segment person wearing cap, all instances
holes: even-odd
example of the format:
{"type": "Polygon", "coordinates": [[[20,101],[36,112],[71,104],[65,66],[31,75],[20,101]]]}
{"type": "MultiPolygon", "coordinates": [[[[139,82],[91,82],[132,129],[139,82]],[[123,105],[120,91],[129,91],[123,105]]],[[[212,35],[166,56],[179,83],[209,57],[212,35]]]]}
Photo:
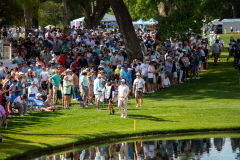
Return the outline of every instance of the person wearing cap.
{"type": "Polygon", "coordinates": [[[214,65],[217,65],[217,61],[220,53],[220,49],[219,40],[216,40],[214,44],[212,46],[212,53],[214,57],[214,65]]]}
{"type": "Polygon", "coordinates": [[[41,64],[36,65],[39,67],[36,69],[36,71],[38,80],[40,83],[41,78],[40,77],[40,73],[43,71],[41,67],[42,67],[41,64]]]}
{"type": "Polygon", "coordinates": [[[145,91],[145,83],[144,78],[143,80],[140,76],[140,73],[136,73],[137,78],[134,80],[133,85],[133,92],[132,90],[133,96],[135,93],[135,99],[137,103],[137,106],[135,107],[142,107],[143,103],[143,101],[142,94],[145,93],[146,89],[145,91]],[[138,95],[140,98],[140,104],[139,106],[138,95]]]}
{"type": "Polygon", "coordinates": [[[65,60],[65,65],[66,69],[69,69],[72,62],[74,62],[73,57],[72,59],[71,54],[67,54],[67,58],[65,60]]]}
{"type": "Polygon", "coordinates": [[[148,84],[147,82],[148,88],[148,93],[154,93],[155,92],[154,89],[154,81],[155,77],[154,79],[155,75],[155,70],[154,63],[152,60],[149,64],[148,69],[148,84]]]}
{"type": "Polygon", "coordinates": [[[192,59],[193,57],[192,61],[192,65],[193,77],[192,79],[200,79],[199,76],[199,71],[198,73],[199,66],[198,62],[199,64],[199,58],[196,51],[194,51],[193,54],[192,59]]]}
{"type": "Polygon", "coordinates": [[[23,77],[24,76],[19,74],[17,77],[17,91],[16,95],[18,96],[23,94],[23,89],[24,89],[22,81],[23,77]]]}
{"type": "Polygon", "coordinates": [[[52,100],[52,95],[48,94],[50,95],[47,95],[47,98],[45,102],[43,102],[43,107],[40,108],[44,111],[53,111],[57,110],[57,107],[55,106],[53,101],[52,100]]]}
{"type": "Polygon", "coordinates": [[[60,70],[56,70],[54,74],[54,75],[51,76],[48,80],[53,87],[52,86],[53,92],[53,94],[49,94],[53,96],[53,103],[56,103],[57,97],[57,92],[60,86],[60,70]]]}
{"type": "Polygon", "coordinates": [[[87,71],[85,70],[84,69],[80,78],[81,87],[80,88],[81,95],[83,100],[83,104],[82,107],[89,107],[85,104],[87,103],[87,98],[89,95],[89,90],[88,88],[89,86],[87,78],[87,71]]]}
{"type": "Polygon", "coordinates": [[[127,107],[128,97],[130,93],[129,91],[129,87],[125,84],[125,80],[123,79],[121,79],[121,84],[118,88],[118,106],[121,113],[121,117],[126,118],[127,116],[127,107]],[[124,110],[122,109],[122,105],[124,106],[124,110]]]}
{"type": "Polygon", "coordinates": [[[116,55],[116,58],[119,63],[120,61],[121,66],[122,66],[124,61],[124,57],[123,57],[121,52],[118,52],[118,55],[116,55]]]}
{"type": "Polygon", "coordinates": [[[126,73],[124,69],[126,67],[122,66],[120,72],[120,77],[121,79],[125,79],[126,77],[126,73]]]}
{"type": "Polygon", "coordinates": [[[36,86],[35,82],[31,82],[31,85],[28,89],[28,98],[30,94],[35,94],[35,97],[38,92],[39,92],[37,87],[36,86]]]}
{"type": "Polygon", "coordinates": [[[72,71],[74,69],[79,70],[81,67],[80,63],[78,62],[76,58],[73,58],[73,62],[71,63],[70,68],[72,71]]]}
{"type": "Polygon", "coordinates": [[[61,51],[61,47],[57,40],[56,40],[52,48],[54,53],[56,53],[54,54],[58,56],[59,55],[61,51]]]}
{"type": "Polygon", "coordinates": [[[100,75],[99,73],[97,77],[94,81],[94,86],[93,84],[94,89],[93,87],[95,97],[96,109],[99,109],[99,104],[101,93],[102,92],[98,92],[103,88],[101,79],[102,77],[101,73],[100,75]]]}
{"type": "Polygon", "coordinates": [[[26,94],[23,94],[15,98],[13,102],[11,107],[14,108],[19,108],[19,112],[20,116],[29,116],[29,114],[27,114],[27,110],[28,108],[26,100],[27,98],[26,94]]]}
{"type": "Polygon", "coordinates": [[[72,83],[68,80],[68,76],[66,76],[68,75],[64,76],[63,83],[63,91],[65,99],[64,100],[64,109],[68,109],[69,107],[70,102],[71,92],[72,83]]]}
{"type": "Polygon", "coordinates": [[[42,66],[43,71],[40,73],[41,83],[42,88],[46,91],[47,94],[48,92],[48,79],[50,76],[49,72],[47,71],[45,66],[42,66]]]}
{"type": "Polygon", "coordinates": [[[116,53],[114,52],[112,57],[110,59],[110,65],[114,72],[116,70],[117,66],[117,64],[116,53]]]}
{"type": "Polygon", "coordinates": [[[126,75],[126,84],[129,88],[131,94],[132,88],[132,75],[131,77],[132,68],[128,68],[127,71],[128,71],[126,75]]]}
{"type": "Polygon", "coordinates": [[[60,74],[62,74],[65,70],[66,72],[66,68],[62,66],[64,65],[62,64],[64,63],[60,62],[57,68],[59,71],[60,69],[60,74]]]}
{"type": "Polygon", "coordinates": [[[109,79],[106,84],[102,91],[103,96],[104,94],[104,99],[105,99],[109,102],[108,106],[109,110],[109,115],[114,115],[115,113],[115,111],[113,107],[112,102],[114,101],[115,89],[113,85],[111,83],[113,82],[109,79]]]}
{"type": "Polygon", "coordinates": [[[16,60],[13,60],[12,63],[14,64],[11,65],[11,69],[16,68],[14,67],[18,67],[18,63],[17,65],[16,60]]]}
{"type": "Polygon", "coordinates": [[[224,51],[224,44],[223,39],[222,41],[219,35],[218,35],[216,40],[220,41],[219,42],[218,45],[219,43],[220,49],[218,56],[218,60],[220,63],[221,55],[221,51],[224,51]]]}

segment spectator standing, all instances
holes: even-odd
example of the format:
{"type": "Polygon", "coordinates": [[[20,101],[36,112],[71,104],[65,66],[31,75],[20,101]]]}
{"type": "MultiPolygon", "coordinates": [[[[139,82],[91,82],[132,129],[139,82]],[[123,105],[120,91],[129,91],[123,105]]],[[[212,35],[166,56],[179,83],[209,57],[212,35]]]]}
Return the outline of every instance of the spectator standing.
{"type": "Polygon", "coordinates": [[[145,88],[145,81],[140,77],[140,73],[136,73],[137,78],[134,80],[133,85],[133,89],[132,93],[135,94],[135,99],[137,103],[137,106],[135,107],[142,107],[143,103],[143,100],[142,96],[145,91],[146,91],[145,88]],[[140,98],[140,104],[139,106],[138,95],[140,98]]]}

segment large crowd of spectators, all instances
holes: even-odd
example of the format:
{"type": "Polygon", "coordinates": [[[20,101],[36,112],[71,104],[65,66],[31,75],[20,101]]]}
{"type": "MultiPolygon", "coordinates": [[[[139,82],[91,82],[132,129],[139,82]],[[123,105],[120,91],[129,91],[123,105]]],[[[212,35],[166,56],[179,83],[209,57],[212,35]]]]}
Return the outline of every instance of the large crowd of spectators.
{"type": "MultiPolygon", "coordinates": [[[[139,75],[143,81],[146,89],[142,92],[150,94],[159,90],[183,83],[191,78],[200,80],[199,71],[203,71],[208,69],[208,61],[210,49],[207,38],[198,36],[193,33],[188,39],[182,40],[179,36],[161,41],[155,37],[157,31],[144,30],[138,29],[136,32],[142,50],[143,60],[135,59],[130,62],[124,41],[122,35],[118,29],[111,29],[107,28],[103,29],[99,26],[98,28],[89,29],[81,28],[74,28],[66,33],[56,28],[43,29],[43,30],[36,29],[29,33],[25,40],[21,37],[14,39],[10,35],[7,42],[12,43],[12,64],[10,68],[6,67],[0,61],[0,77],[1,81],[0,88],[0,104],[6,109],[6,115],[10,116],[16,108],[21,116],[27,115],[28,101],[31,95],[35,95],[35,98],[44,100],[42,111],[53,111],[57,109],[56,105],[61,103],[64,109],[71,107],[70,99],[78,100],[79,91],[83,101],[83,107],[87,107],[99,101],[104,101],[104,97],[99,97],[102,88],[103,90],[107,82],[113,85],[116,92],[123,78],[130,90],[133,91],[133,86],[138,89],[138,81],[134,81],[139,75]]],[[[220,36],[216,37],[216,45],[213,49],[219,52],[213,53],[215,57],[220,58],[218,55],[223,45],[219,44],[220,36]]],[[[135,94],[131,92],[130,96],[135,94]]]]}

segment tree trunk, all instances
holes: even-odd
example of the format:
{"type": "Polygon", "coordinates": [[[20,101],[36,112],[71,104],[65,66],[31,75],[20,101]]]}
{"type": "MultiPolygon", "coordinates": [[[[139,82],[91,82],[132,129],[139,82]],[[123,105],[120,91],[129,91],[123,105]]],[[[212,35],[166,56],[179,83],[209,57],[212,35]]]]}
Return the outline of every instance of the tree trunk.
{"type": "Polygon", "coordinates": [[[62,4],[63,16],[63,26],[68,26],[68,19],[67,6],[67,0],[62,0],[62,4]]]}
{"type": "Polygon", "coordinates": [[[29,32],[31,27],[30,24],[30,17],[29,13],[28,8],[29,7],[25,6],[24,11],[25,26],[25,38],[27,38],[29,32]]]}
{"type": "Polygon", "coordinates": [[[167,19],[169,9],[166,4],[166,2],[160,2],[160,4],[158,6],[158,24],[160,27],[158,27],[158,30],[156,34],[156,37],[159,38],[161,37],[161,25],[163,25],[165,22],[166,17],[167,19]]]}
{"type": "Polygon", "coordinates": [[[38,27],[38,13],[39,9],[36,7],[34,7],[34,9],[32,17],[32,26],[37,29],[38,27]]]}
{"type": "Polygon", "coordinates": [[[237,7],[233,5],[232,4],[232,8],[233,18],[237,18],[237,8],[239,7],[237,7]]]}
{"type": "Polygon", "coordinates": [[[132,22],[132,20],[127,8],[124,3],[123,0],[109,0],[112,8],[115,15],[121,32],[123,36],[123,40],[126,47],[128,56],[129,62],[130,63],[135,59],[143,60],[143,57],[141,49],[138,38],[137,38],[132,22]]]}
{"type": "Polygon", "coordinates": [[[85,18],[84,20],[86,23],[88,29],[96,28],[100,23],[105,14],[108,10],[110,8],[110,4],[108,0],[98,0],[94,3],[92,3],[86,0],[84,1],[79,0],[78,2],[79,2],[82,7],[84,11],[85,18]]]}

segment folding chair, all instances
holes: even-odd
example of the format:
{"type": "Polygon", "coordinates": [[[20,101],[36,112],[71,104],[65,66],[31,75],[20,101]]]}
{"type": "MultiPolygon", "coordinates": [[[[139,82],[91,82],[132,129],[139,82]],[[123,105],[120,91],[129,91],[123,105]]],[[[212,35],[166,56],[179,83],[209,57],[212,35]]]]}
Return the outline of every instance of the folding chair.
{"type": "MultiPolygon", "coordinates": [[[[39,104],[38,101],[40,102],[44,102],[44,100],[40,99],[36,99],[34,95],[36,94],[32,95],[31,94],[31,98],[29,98],[30,99],[25,101],[29,102],[28,108],[29,107],[31,112],[32,112],[34,107],[36,107],[36,110],[40,112],[41,112],[41,108],[43,105],[43,103],[39,104]]],[[[30,93],[29,96],[30,97],[30,93]]]]}

